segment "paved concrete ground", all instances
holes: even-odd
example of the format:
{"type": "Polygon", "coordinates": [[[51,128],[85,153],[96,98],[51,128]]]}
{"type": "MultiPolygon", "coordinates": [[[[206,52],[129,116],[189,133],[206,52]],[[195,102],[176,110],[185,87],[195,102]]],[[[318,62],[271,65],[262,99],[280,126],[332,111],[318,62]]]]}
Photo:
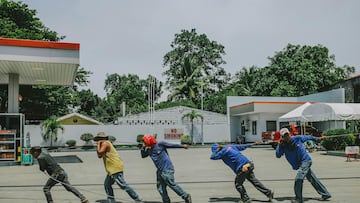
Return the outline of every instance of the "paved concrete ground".
{"type": "MultiPolygon", "coordinates": [[[[239,195],[234,186],[234,174],[221,160],[213,161],[209,159],[210,153],[210,148],[191,148],[187,150],[181,149],[171,149],[169,152],[175,166],[175,179],[185,190],[191,194],[194,203],[204,203],[208,202],[227,203],[239,201],[239,195]]],[[[320,152],[311,153],[313,160],[312,169],[325,185],[333,196],[329,202],[348,203],[358,202],[360,198],[360,162],[345,162],[345,157],[324,155],[320,152]]],[[[17,203],[21,202],[34,203],[46,202],[41,188],[48,178],[38,170],[38,165],[30,166],[6,166],[0,167],[0,203],[17,203]]],[[[243,152],[255,162],[255,174],[265,186],[275,190],[275,198],[273,202],[288,203],[293,196],[293,183],[296,172],[291,169],[285,158],[276,159],[272,148],[250,148],[243,152]]],[[[105,196],[103,185],[105,174],[102,161],[96,157],[96,152],[90,151],[88,152],[60,152],[52,153],[53,156],[75,154],[82,159],[84,163],[61,163],[62,167],[67,170],[70,182],[93,202],[105,203],[105,196]]],[[[156,189],[155,180],[155,168],[150,158],[142,159],[138,150],[122,150],[118,151],[125,164],[125,179],[143,198],[148,203],[161,203],[161,199],[156,189]]],[[[56,203],[73,203],[80,201],[61,186],[56,186],[51,190],[56,203]]],[[[303,193],[307,203],[319,202],[319,196],[309,183],[305,180],[303,193]]],[[[253,202],[266,202],[267,198],[246,181],[245,186],[253,202]]],[[[126,193],[114,184],[115,194],[118,202],[133,202],[126,193]]],[[[169,194],[173,203],[185,202],[169,189],[169,194]]]]}

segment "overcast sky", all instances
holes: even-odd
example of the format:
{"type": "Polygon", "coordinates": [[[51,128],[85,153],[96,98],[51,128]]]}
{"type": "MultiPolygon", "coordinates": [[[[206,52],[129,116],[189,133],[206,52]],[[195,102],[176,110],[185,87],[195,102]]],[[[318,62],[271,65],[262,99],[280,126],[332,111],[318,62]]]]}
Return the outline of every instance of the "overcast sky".
{"type": "Polygon", "coordinates": [[[170,46],[175,34],[184,29],[190,30],[195,27],[198,34],[206,34],[209,39],[224,45],[226,54],[223,59],[228,63],[224,67],[227,72],[233,74],[242,68],[254,65],[262,67],[268,64],[268,57],[285,48],[288,43],[304,45],[322,45],[329,48],[330,54],[335,54],[337,66],[349,65],[356,67],[358,75],[360,71],[360,28],[359,24],[360,16],[360,0],[249,0],[103,0],[22,0],[32,9],[37,10],[38,16],[44,25],[66,37],[63,41],[68,42],[80,43],[80,65],[93,73],[89,87],[95,94],[101,97],[105,97],[104,84],[107,74],[137,74],[144,80],[149,73],[161,80],[166,81],[162,74],[166,69],[162,65],[163,56],[171,50],[170,46]]]}

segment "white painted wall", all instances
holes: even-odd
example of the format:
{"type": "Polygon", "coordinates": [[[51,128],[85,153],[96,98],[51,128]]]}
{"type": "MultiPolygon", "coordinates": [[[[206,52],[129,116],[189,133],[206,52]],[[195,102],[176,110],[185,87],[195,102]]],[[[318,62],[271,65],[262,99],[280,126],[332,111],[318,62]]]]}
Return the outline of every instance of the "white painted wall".
{"type": "MultiPolygon", "coordinates": [[[[156,125],[152,128],[145,125],[141,126],[127,125],[64,125],[64,132],[59,131],[58,136],[58,141],[52,145],[64,146],[67,140],[72,139],[77,141],[77,146],[81,146],[85,144],[81,139],[80,141],[80,136],[85,133],[92,133],[95,137],[98,132],[102,131],[117,138],[115,144],[135,144],[137,135],[150,133],[157,134],[157,140],[164,140],[164,128],[183,128],[184,134],[190,135],[191,129],[191,125],[156,125]]],[[[230,141],[229,131],[227,123],[219,124],[204,125],[203,127],[204,143],[210,143],[219,142],[230,141]]],[[[49,146],[51,142],[44,142],[41,135],[41,130],[39,125],[24,125],[24,134],[30,133],[30,140],[31,146],[49,146]]],[[[201,140],[201,125],[194,125],[194,141],[200,144],[201,140]]],[[[171,142],[180,142],[180,140],[165,140],[171,142]]]]}

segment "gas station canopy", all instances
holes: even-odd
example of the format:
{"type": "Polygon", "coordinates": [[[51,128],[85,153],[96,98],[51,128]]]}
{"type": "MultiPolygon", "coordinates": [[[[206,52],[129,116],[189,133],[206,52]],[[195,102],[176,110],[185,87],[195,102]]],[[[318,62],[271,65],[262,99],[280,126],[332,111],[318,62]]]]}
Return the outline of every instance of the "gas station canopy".
{"type": "Polygon", "coordinates": [[[48,41],[26,40],[0,38],[0,84],[9,84],[9,75],[13,74],[18,75],[18,83],[25,85],[45,84],[46,85],[57,85],[72,86],[74,82],[77,69],[79,65],[79,52],[80,44],[75,43],[53,42],[48,41]]]}
{"type": "Polygon", "coordinates": [[[8,113],[18,113],[18,107],[19,85],[53,85],[72,86],[75,80],[76,73],[79,65],[79,54],[80,44],[76,43],[54,42],[49,41],[27,40],[0,38],[0,84],[8,84],[8,113]]]}

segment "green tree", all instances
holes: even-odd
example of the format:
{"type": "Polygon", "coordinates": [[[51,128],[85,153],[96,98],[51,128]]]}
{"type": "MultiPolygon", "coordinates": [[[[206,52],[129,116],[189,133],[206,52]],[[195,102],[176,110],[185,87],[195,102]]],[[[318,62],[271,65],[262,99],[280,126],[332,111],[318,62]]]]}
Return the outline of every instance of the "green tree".
{"type": "Polygon", "coordinates": [[[261,69],[255,66],[251,66],[250,68],[243,68],[233,76],[232,81],[235,81],[230,84],[228,88],[229,90],[231,89],[235,95],[250,96],[256,95],[258,86],[257,84],[260,82],[261,78],[260,71],[261,69]]]}
{"type": "Polygon", "coordinates": [[[154,86],[155,94],[153,99],[155,100],[160,97],[161,93],[161,89],[162,83],[158,81],[155,77],[149,75],[147,79],[144,80],[139,78],[139,76],[133,74],[123,75],[121,76],[115,73],[115,74],[108,75],[105,81],[105,90],[107,94],[107,99],[108,101],[114,109],[114,114],[120,117],[120,107],[123,101],[126,105],[126,113],[135,113],[144,112],[148,110],[148,100],[149,96],[148,92],[149,86],[149,81],[154,81],[154,86]]]}
{"type": "Polygon", "coordinates": [[[197,98],[197,95],[201,93],[201,89],[200,91],[201,85],[201,75],[200,77],[201,71],[201,67],[199,66],[195,68],[192,64],[193,64],[192,61],[189,57],[185,57],[187,58],[184,58],[184,63],[181,68],[179,78],[176,79],[178,80],[171,80],[169,84],[172,88],[173,87],[172,91],[168,96],[168,100],[171,101],[182,99],[189,99],[193,101],[197,98]]]}
{"type": "Polygon", "coordinates": [[[144,88],[143,86],[143,91],[144,91],[146,96],[145,97],[146,100],[149,101],[149,97],[152,98],[153,102],[157,101],[161,96],[163,92],[162,90],[163,84],[164,83],[160,81],[155,77],[151,75],[148,75],[146,79],[143,82],[144,88]],[[149,95],[152,91],[153,95],[150,97],[149,95]]]}
{"type": "Polygon", "coordinates": [[[25,3],[8,0],[0,0],[0,37],[9,38],[23,39],[40,40],[59,41],[65,38],[65,36],[58,36],[57,32],[51,30],[44,25],[36,15],[37,14],[36,10],[30,9],[25,3]]]}
{"type": "Polygon", "coordinates": [[[302,96],[318,92],[322,88],[339,82],[347,78],[355,71],[354,67],[347,66],[339,67],[335,65],[335,56],[329,54],[329,50],[325,47],[321,45],[311,46],[304,45],[304,46],[288,44],[286,48],[280,52],[276,52],[275,56],[269,58],[270,62],[268,67],[263,68],[261,76],[263,81],[258,89],[257,89],[262,96],[302,96]]]}
{"type": "Polygon", "coordinates": [[[181,33],[175,34],[175,38],[170,45],[172,50],[165,54],[163,61],[163,65],[169,69],[163,73],[166,77],[166,81],[165,83],[166,87],[171,93],[169,100],[185,99],[190,99],[197,103],[198,107],[200,102],[199,96],[202,91],[205,95],[210,94],[222,88],[226,82],[228,76],[223,68],[220,66],[226,63],[222,58],[225,53],[223,46],[215,41],[209,40],[205,34],[197,34],[195,28],[190,31],[186,30],[181,30],[181,33]]]}
{"type": "Polygon", "coordinates": [[[48,141],[50,138],[50,145],[52,148],[53,144],[53,140],[56,141],[57,141],[58,137],[58,130],[60,130],[63,132],[64,132],[64,128],[59,121],[58,121],[56,116],[51,116],[51,117],[41,123],[40,127],[41,127],[42,136],[45,141],[48,141]]]}
{"type": "Polygon", "coordinates": [[[196,110],[192,110],[192,111],[183,115],[182,118],[183,121],[188,120],[191,122],[191,143],[193,143],[193,135],[194,125],[194,121],[195,119],[200,118],[203,123],[203,116],[195,111],[196,110]]]}

